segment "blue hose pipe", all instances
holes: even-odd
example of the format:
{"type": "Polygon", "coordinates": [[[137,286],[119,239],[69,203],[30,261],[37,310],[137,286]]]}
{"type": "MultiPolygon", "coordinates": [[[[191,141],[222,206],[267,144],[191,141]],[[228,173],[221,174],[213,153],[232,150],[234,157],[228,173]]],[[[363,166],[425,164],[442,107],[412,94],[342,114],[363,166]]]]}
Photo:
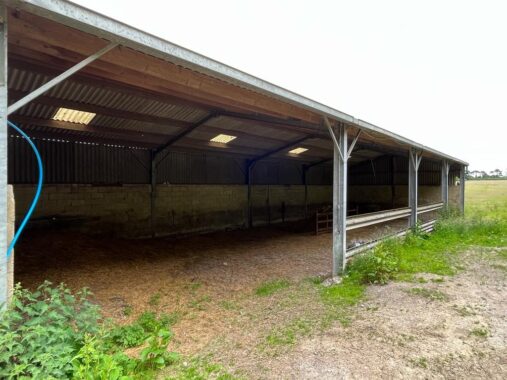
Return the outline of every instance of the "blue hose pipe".
{"type": "Polygon", "coordinates": [[[11,122],[7,120],[8,126],[9,126],[18,132],[21,136],[25,138],[30,145],[36,157],[38,165],[39,172],[36,192],[34,197],[29,208],[14,236],[8,247],[6,255],[8,259],[9,258],[17,242],[27,223],[35,209],[40,197],[42,189],[43,179],[43,166],[41,157],[39,152],[37,148],[33,142],[27,134],[21,130],[18,126],[11,122]]]}

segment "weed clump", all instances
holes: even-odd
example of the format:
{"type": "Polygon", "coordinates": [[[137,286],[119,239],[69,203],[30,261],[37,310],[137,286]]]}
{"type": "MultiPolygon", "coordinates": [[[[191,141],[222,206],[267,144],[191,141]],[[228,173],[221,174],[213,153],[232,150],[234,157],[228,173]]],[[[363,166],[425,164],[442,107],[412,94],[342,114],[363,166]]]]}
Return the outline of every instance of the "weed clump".
{"type": "Polygon", "coordinates": [[[447,301],[448,299],[448,295],[438,290],[423,288],[415,287],[417,288],[411,288],[408,292],[413,295],[419,296],[430,299],[430,300],[441,301],[447,301]]]}
{"type": "Polygon", "coordinates": [[[168,325],[171,317],[158,317],[153,313],[144,313],[131,325],[115,327],[101,318],[99,308],[88,300],[90,293],[85,289],[74,294],[63,285],[53,288],[51,283],[45,282],[34,292],[23,289],[18,285],[15,289],[12,302],[0,315],[0,378],[41,378],[48,379],[65,378],[88,379],[129,379],[150,377],[154,371],[175,362],[178,358],[177,354],[168,352],[167,347],[172,337],[168,325]],[[128,347],[134,347],[145,345],[138,358],[129,357],[122,351],[128,347]]]}
{"type": "Polygon", "coordinates": [[[349,271],[350,275],[357,277],[361,283],[368,284],[385,284],[390,280],[394,278],[399,269],[399,261],[397,257],[391,249],[392,244],[386,242],[378,245],[370,252],[358,257],[351,263],[349,271]]]}

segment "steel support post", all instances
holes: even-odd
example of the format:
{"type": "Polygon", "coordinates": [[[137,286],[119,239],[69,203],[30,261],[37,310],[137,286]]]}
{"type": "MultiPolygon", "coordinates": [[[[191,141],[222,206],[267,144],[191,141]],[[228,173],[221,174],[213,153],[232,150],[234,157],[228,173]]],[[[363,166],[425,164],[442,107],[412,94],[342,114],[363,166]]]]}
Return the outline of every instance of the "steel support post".
{"type": "Polygon", "coordinates": [[[247,164],[246,172],[247,192],[247,227],[250,228],[253,226],[252,203],[252,175],[255,164],[255,162],[250,160],[247,164]]]}
{"type": "Polygon", "coordinates": [[[333,178],[333,261],[332,276],[334,277],[344,273],[346,262],[346,227],[347,205],[347,171],[348,151],[347,131],[345,126],[341,125],[339,126],[331,127],[330,130],[334,143],[333,178]]]}
{"type": "Polygon", "coordinates": [[[152,150],[150,157],[150,216],[150,222],[151,236],[154,237],[156,236],[155,217],[156,190],[157,180],[156,176],[157,170],[157,166],[156,153],[152,150]]]}
{"type": "Polygon", "coordinates": [[[446,208],[448,207],[449,195],[449,181],[448,177],[449,175],[450,165],[448,161],[443,159],[441,169],[441,186],[442,202],[444,203],[444,207],[446,208]]]}
{"type": "Polygon", "coordinates": [[[465,206],[465,169],[466,169],[465,165],[461,165],[460,168],[460,190],[459,195],[460,193],[459,202],[460,211],[463,215],[464,214],[465,206]]]}
{"type": "Polygon", "coordinates": [[[409,228],[415,228],[417,224],[418,220],[417,216],[418,198],[418,171],[420,163],[422,159],[422,152],[411,149],[409,152],[409,179],[408,183],[409,201],[409,206],[411,210],[411,214],[409,220],[409,228]]]}
{"type": "Polygon", "coordinates": [[[8,214],[7,161],[8,157],[7,152],[7,117],[8,113],[7,92],[7,11],[5,1],[0,4],[0,308],[8,302],[10,294],[10,277],[12,274],[9,267],[13,258],[13,253],[8,260],[6,255],[8,244],[8,214]]]}
{"type": "Polygon", "coordinates": [[[302,180],[304,187],[304,216],[306,220],[308,217],[308,192],[307,177],[307,173],[309,169],[307,165],[303,165],[302,172],[302,180]]]}

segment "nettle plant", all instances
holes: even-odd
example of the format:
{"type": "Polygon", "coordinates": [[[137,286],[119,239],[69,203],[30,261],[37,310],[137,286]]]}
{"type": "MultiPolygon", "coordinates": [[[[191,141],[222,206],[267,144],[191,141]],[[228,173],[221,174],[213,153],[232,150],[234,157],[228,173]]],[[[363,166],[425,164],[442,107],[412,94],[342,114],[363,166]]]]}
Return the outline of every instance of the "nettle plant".
{"type": "Polygon", "coordinates": [[[154,313],[144,313],[131,325],[117,327],[101,319],[99,308],[88,300],[90,292],[84,289],[74,294],[63,285],[52,287],[51,283],[45,282],[34,293],[16,286],[12,302],[0,315],[0,379],[60,379],[64,378],[77,379],[88,379],[121,380],[148,377],[152,372],[175,362],[178,358],[177,354],[168,352],[167,347],[172,336],[169,327],[169,318],[165,317],[158,318],[154,313]],[[138,358],[129,357],[122,351],[128,347],[134,347],[144,345],[138,358]]]}
{"type": "Polygon", "coordinates": [[[385,284],[390,280],[394,278],[399,269],[399,261],[392,249],[393,242],[387,241],[379,244],[369,253],[359,256],[351,262],[350,272],[359,277],[360,282],[368,284],[385,284]]]}
{"type": "Polygon", "coordinates": [[[45,282],[33,293],[16,285],[11,305],[0,315],[0,378],[70,378],[73,371],[72,359],[83,345],[86,334],[97,334],[99,330],[99,322],[101,318],[97,307],[87,300],[89,293],[85,288],[74,295],[63,285],[53,288],[49,282],[45,282]]]}

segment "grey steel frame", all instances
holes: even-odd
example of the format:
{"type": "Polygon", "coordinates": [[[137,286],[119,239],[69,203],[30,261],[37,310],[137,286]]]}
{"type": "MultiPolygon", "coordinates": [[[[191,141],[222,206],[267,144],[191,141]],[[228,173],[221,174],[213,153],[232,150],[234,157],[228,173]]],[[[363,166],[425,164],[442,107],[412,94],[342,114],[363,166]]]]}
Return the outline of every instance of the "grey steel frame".
{"type": "Polygon", "coordinates": [[[446,207],[448,206],[449,198],[449,176],[450,164],[447,160],[443,160],[442,162],[441,171],[441,183],[442,201],[446,207]]]}
{"type": "Polygon", "coordinates": [[[10,290],[9,287],[9,268],[10,260],[14,259],[13,253],[8,261],[6,255],[8,240],[8,201],[7,152],[7,139],[8,135],[7,128],[7,97],[8,93],[7,66],[7,31],[8,27],[7,22],[7,10],[5,5],[0,5],[0,124],[1,128],[0,133],[0,308],[8,302],[10,290]]]}
{"type": "Polygon", "coordinates": [[[347,175],[348,159],[354,146],[357,141],[358,135],[349,148],[348,144],[347,127],[341,123],[333,126],[325,116],[324,120],[334,144],[333,175],[333,233],[332,254],[333,258],[332,273],[333,278],[344,273],[346,262],[346,230],[347,208],[347,175]]]}
{"type": "Polygon", "coordinates": [[[412,148],[409,153],[409,206],[411,209],[411,214],[409,220],[409,227],[414,228],[416,227],[418,220],[417,215],[418,217],[417,207],[418,209],[418,171],[422,158],[422,151],[418,151],[412,148]]]}
{"type": "MultiPolygon", "coordinates": [[[[398,142],[461,164],[460,185],[460,206],[464,211],[465,162],[381,128],[282,88],[149,34],[75,4],[62,0],[8,0],[0,5],[0,124],[2,128],[0,135],[0,252],[5,252],[7,247],[7,115],[13,112],[120,44],[148,54],[192,68],[204,73],[283,100],[323,115],[334,142],[334,150],[333,209],[334,213],[333,242],[333,276],[342,273],[345,265],[346,237],[347,161],[359,135],[356,136],[349,149],[347,138],[347,125],[382,134],[398,142]],[[105,48],[84,60],[8,108],[7,99],[7,5],[36,14],[111,41],[105,48]],[[327,116],[341,123],[337,126],[330,126],[327,116]]],[[[411,224],[415,225],[417,218],[417,171],[420,161],[418,157],[418,163],[410,165],[410,202],[412,210],[411,224]]],[[[0,304],[8,299],[7,266],[4,254],[0,257],[0,304]]],[[[152,181],[156,178],[154,172],[152,181]]]]}

